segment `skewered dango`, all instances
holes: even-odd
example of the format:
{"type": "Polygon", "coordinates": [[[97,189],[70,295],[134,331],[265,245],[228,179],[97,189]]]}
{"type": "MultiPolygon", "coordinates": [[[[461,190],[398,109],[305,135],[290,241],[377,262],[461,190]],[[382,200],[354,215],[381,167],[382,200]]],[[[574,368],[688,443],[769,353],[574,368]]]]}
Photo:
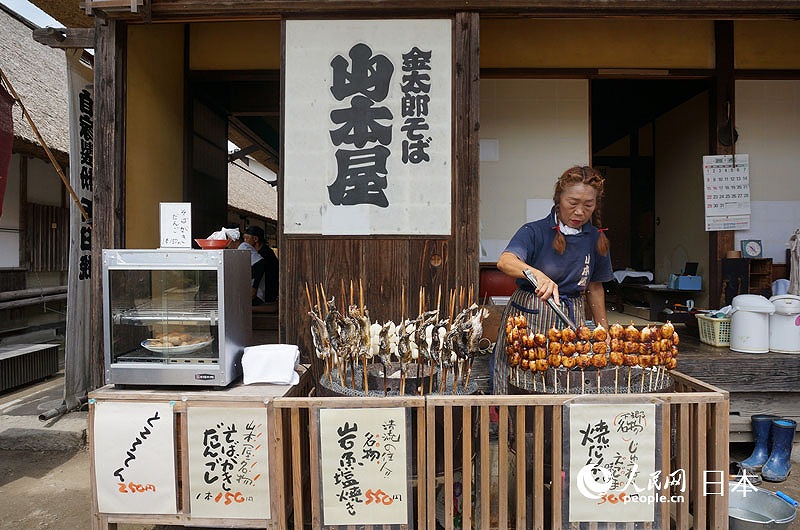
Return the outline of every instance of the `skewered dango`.
{"type": "Polygon", "coordinates": [[[625,337],[627,341],[634,342],[639,342],[641,337],[640,331],[632,323],[627,327],[625,329],[625,337]]]}
{"type": "MultiPolygon", "coordinates": [[[[618,322],[607,329],[599,325],[591,331],[584,323],[575,330],[569,328],[559,329],[554,325],[544,333],[529,332],[527,320],[521,315],[509,317],[506,328],[508,342],[506,346],[510,365],[516,369],[543,372],[549,369],[567,372],[567,391],[569,391],[569,371],[574,368],[582,370],[597,368],[599,392],[600,371],[608,366],[615,366],[614,392],[619,384],[619,367],[628,366],[628,393],[632,390],[630,368],[637,366],[649,371],[649,384],[652,389],[654,383],[659,386],[659,378],[665,369],[673,369],[678,365],[676,360],[678,337],[672,324],[668,323],[663,326],[649,325],[640,330],[633,325],[624,327],[618,322]]],[[[642,392],[645,387],[643,374],[640,379],[642,392]]],[[[559,379],[556,375],[553,380],[557,383],[559,379]]],[[[583,378],[580,391],[584,390],[583,378]]]]}
{"type": "Polygon", "coordinates": [[[598,325],[592,332],[592,340],[599,342],[605,342],[608,336],[608,333],[602,325],[598,325]]]}
{"type": "Polygon", "coordinates": [[[611,351],[609,354],[609,360],[613,366],[619,366],[623,365],[624,361],[624,354],[618,351],[611,351]]]}
{"type": "Polygon", "coordinates": [[[624,336],[624,327],[617,322],[617,323],[611,325],[609,329],[609,334],[612,339],[622,339],[624,336]]]}
{"type": "Polygon", "coordinates": [[[553,342],[560,342],[562,337],[562,332],[554,326],[547,330],[547,337],[548,341],[553,342]]]}

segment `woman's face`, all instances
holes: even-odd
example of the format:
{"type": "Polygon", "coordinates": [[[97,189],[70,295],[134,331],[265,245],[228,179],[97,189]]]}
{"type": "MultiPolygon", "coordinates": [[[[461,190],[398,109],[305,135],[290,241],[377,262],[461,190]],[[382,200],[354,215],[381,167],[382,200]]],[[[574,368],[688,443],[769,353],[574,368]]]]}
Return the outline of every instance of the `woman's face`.
{"type": "Polygon", "coordinates": [[[563,188],[558,206],[558,216],[560,221],[569,227],[577,229],[590,220],[593,213],[596,207],[597,191],[593,187],[580,183],[578,184],[573,184],[563,188]]]}

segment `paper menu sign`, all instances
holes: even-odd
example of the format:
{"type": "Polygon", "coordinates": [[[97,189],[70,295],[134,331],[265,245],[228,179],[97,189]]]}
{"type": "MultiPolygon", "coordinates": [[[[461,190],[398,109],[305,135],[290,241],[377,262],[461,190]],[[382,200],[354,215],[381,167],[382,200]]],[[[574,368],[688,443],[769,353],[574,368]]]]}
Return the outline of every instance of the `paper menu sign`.
{"type": "Polygon", "coordinates": [[[99,402],[94,403],[93,439],[96,487],[99,513],[172,514],[177,513],[174,438],[174,418],[172,406],[168,403],[99,402]]]}
{"type": "Polygon", "coordinates": [[[268,437],[266,408],[260,407],[243,408],[219,407],[192,407],[187,408],[189,481],[191,513],[193,517],[269,519],[271,514],[270,499],[268,437]]]}
{"type": "Polygon", "coordinates": [[[170,203],[164,202],[160,204],[160,248],[191,248],[192,237],[191,210],[191,203],[170,203]]]}
{"type": "Polygon", "coordinates": [[[406,409],[402,408],[368,408],[364,409],[319,409],[319,438],[321,459],[320,474],[323,520],[323,526],[350,525],[408,525],[409,497],[407,451],[406,409]]]}
{"type": "Polygon", "coordinates": [[[573,522],[654,522],[656,514],[655,509],[661,495],[666,494],[656,482],[668,480],[656,471],[657,405],[653,403],[634,403],[570,404],[565,434],[569,442],[568,473],[569,477],[568,520],[573,522]]]}

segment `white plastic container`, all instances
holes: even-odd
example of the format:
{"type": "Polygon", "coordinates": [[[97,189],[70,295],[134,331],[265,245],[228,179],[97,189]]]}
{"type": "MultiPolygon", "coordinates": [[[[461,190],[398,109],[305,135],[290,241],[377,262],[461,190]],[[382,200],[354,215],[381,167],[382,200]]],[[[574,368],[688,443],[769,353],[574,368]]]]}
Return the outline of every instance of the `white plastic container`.
{"type": "Polygon", "coordinates": [[[769,318],[769,347],[770,351],[782,353],[800,354],[800,296],[785,294],[770,297],[770,301],[775,308],[775,312],[769,318]]]}
{"type": "Polygon", "coordinates": [[[759,295],[746,294],[734,297],[732,301],[731,319],[731,331],[730,350],[748,353],[765,353],[769,351],[769,316],[775,312],[775,307],[768,299],[759,295]]]}

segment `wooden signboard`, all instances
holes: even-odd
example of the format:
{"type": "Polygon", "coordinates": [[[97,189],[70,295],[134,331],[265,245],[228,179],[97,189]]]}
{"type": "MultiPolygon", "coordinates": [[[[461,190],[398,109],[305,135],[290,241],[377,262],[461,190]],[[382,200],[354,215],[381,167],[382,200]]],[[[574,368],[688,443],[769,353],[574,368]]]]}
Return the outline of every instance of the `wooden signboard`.
{"type": "Polygon", "coordinates": [[[416,20],[288,20],[285,25],[285,93],[292,95],[285,100],[285,137],[283,169],[284,203],[292,206],[283,210],[285,234],[374,235],[451,235],[452,139],[452,23],[450,19],[416,20]]]}

